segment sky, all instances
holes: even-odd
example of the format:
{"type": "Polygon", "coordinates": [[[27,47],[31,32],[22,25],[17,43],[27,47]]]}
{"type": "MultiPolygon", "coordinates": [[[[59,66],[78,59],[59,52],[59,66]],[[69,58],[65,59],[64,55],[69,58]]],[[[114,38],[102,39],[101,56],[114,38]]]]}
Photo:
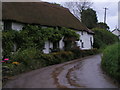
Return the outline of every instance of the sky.
{"type": "MultiPolygon", "coordinates": [[[[109,27],[110,27],[110,31],[111,31],[117,27],[119,26],[119,30],[120,28],[120,22],[119,25],[118,24],[118,3],[120,0],[89,0],[87,1],[93,2],[92,8],[96,11],[98,20],[98,22],[103,22],[104,20],[104,14],[105,10],[104,9],[105,7],[109,9],[107,11],[107,15],[106,22],[109,27]]],[[[53,2],[61,4],[61,3],[73,1],[76,2],[77,1],[81,1],[79,0],[3,0],[1,1],[6,1],[10,2],[14,1],[15,2],[24,2],[22,1],[27,2],[25,1],[30,2],[37,2],[42,1],[49,2],[53,2]]],[[[119,5],[119,18],[120,16],[120,3],[119,5]]],[[[85,0],[80,0],[83,1],[85,0]]],[[[119,20],[120,21],[120,17],[119,20]]]]}
{"type": "MultiPolygon", "coordinates": [[[[109,27],[110,27],[110,31],[111,31],[117,27],[118,27],[118,4],[119,0],[88,0],[92,2],[93,2],[92,8],[96,11],[98,20],[98,22],[103,22],[104,20],[104,14],[105,10],[104,9],[105,7],[109,9],[107,11],[107,15],[106,22],[109,27]]],[[[43,0],[41,1],[53,2],[60,3],[60,4],[65,2],[74,1],[79,1],[77,0],[43,0]]],[[[119,27],[120,29],[120,26],[119,27]]]]}

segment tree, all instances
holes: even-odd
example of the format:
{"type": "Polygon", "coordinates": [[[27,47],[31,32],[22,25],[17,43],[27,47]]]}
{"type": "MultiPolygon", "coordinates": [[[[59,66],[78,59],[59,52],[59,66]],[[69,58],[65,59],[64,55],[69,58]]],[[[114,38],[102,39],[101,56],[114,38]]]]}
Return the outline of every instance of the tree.
{"type": "Polygon", "coordinates": [[[70,13],[74,13],[73,14],[77,19],[81,20],[81,16],[80,18],[81,14],[82,11],[87,9],[90,8],[93,3],[91,2],[86,1],[88,0],[78,0],[78,2],[66,2],[62,5],[67,8],[72,12],[70,13]]]}
{"type": "Polygon", "coordinates": [[[98,21],[97,18],[96,11],[91,8],[90,8],[86,10],[83,10],[81,13],[81,21],[85,26],[86,24],[87,28],[91,29],[95,27],[96,27],[98,21]]]}
{"type": "Polygon", "coordinates": [[[119,38],[111,32],[104,29],[96,28],[94,28],[92,29],[95,34],[94,37],[94,43],[93,47],[95,48],[99,48],[97,49],[101,48],[105,48],[105,46],[109,45],[114,44],[114,43],[119,41],[119,38]]]}
{"type": "Polygon", "coordinates": [[[101,22],[97,24],[97,28],[106,29],[104,30],[109,30],[109,26],[105,23],[101,22]]]}

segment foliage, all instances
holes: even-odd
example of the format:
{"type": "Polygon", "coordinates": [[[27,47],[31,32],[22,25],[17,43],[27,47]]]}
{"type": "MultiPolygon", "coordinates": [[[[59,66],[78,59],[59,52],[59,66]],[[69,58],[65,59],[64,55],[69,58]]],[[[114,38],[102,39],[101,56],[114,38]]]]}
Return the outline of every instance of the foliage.
{"type": "Polygon", "coordinates": [[[78,35],[80,34],[76,34],[76,32],[70,29],[64,28],[59,29],[57,28],[42,28],[38,26],[34,25],[28,25],[24,27],[23,30],[17,31],[13,30],[9,30],[3,31],[3,56],[6,58],[10,58],[10,60],[4,63],[3,62],[3,67],[6,66],[7,66],[9,70],[7,71],[2,70],[4,74],[7,74],[11,76],[24,72],[35,69],[46,66],[56,64],[67,61],[67,60],[71,60],[73,57],[73,56],[72,52],[61,52],[50,54],[43,54],[42,52],[44,45],[45,41],[50,40],[51,42],[55,42],[61,40],[62,37],[67,38],[65,37],[70,37],[75,39],[73,40],[78,40],[80,36],[78,35]],[[17,44],[17,48],[16,52],[12,53],[14,44],[17,44]]]}
{"type": "MultiPolygon", "coordinates": [[[[64,39],[68,38],[74,38],[76,42],[76,40],[79,40],[79,36],[80,38],[79,34],[78,34],[74,31],[70,29],[68,29],[64,27],[60,29],[62,30],[61,31],[64,37],[64,39]]],[[[67,39],[67,40],[68,40],[69,39],[67,39]]]]}
{"type": "Polygon", "coordinates": [[[50,54],[43,54],[39,52],[39,51],[34,48],[31,48],[27,49],[23,51],[19,51],[17,52],[12,56],[11,57],[9,61],[3,63],[3,68],[5,68],[4,70],[3,71],[3,75],[6,76],[11,76],[19,74],[23,72],[24,72],[36,69],[47,66],[61,63],[67,61],[72,60],[73,58],[73,53],[69,51],[68,52],[62,51],[63,52],[58,52],[50,54]],[[4,67],[8,67],[6,68],[4,67]],[[5,70],[6,69],[8,70],[5,70]]]}
{"type": "Polygon", "coordinates": [[[15,46],[13,45],[18,43],[18,47],[19,45],[19,33],[17,31],[13,30],[9,30],[7,31],[3,31],[2,34],[2,45],[3,51],[2,55],[5,57],[10,57],[11,52],[15,51],[14,50],[13,47],[15,46]]]}
{"type": "Polygon", "coordinates": [[[120,84],[120,52],[119,54],[120,48],[120,43],[115,43],[117,44],[112,44],[114,45],[109,46],[104,50],[102,60],[102,66],[103,70],[105,70],[107,74],[108,74],[112,77],[119,81],[120,84]]]}
{"type": "Polygon", "coordinates": [[[47,66],[61,63],[72,60],[77,58],[81,58],[86,56],[93,55],[97,53],[98,53],[96,49],[88,50],[83,50],[83,51],[79,49],[73,49],[70,51],[62,51],[49,54],[43,54],[40,52],[35,48],[28,48],[30,49],[26,49],[22,51],[23,50],[18,50],[17,52],[12,55],[9,61],[3,63],[3,77],[6,76],[12,76],[25,72],[36,69],[47,66]]]}
{"type": "Polygon", "coordinates": [[[91,29],[96,27],[98,21],[97,18],[96,11],[92,10],[94,9],[88,8],[90,9],[84,10],[81,12],[81,21],[85,26],[86,24],[87,28],[91,29]]]}
{"type": "Polygon", "coordinates": [[[67,2],[63,3],[63,6],[67,8],[72,12],[70,13],[73,13],[76,18],[80,20],[81,18],[80,19],[81,13],[82,11],[87,9],[91,7],[93,3],[88,0],[80,1],[82,0],[78,0],[75,2],[67,2]]]}
{"type": "Polygon", "coordinates": [[[116,35],[112,34],[113,33],[104,29],[96,28],[93,29],[93,30],[95,34],[94,37],[94,42],[93,47],[96,48],[102,48],[108,45],[115,44],[113,43],[118,42],[119,39],[118,38],[116,35]]]}
{"type": "Polygon", "coordinates": [[[24,50],[26,48],[34,47],[42,51],[43,47],[44,47],[44,43],[47,38],[46,39],[44,32],[43,34],[44,30],[40,30],[42,29],[37,26],[29,25],[26,26],[25,26],[23,30],[20,31],[20,33],[21,41],[20,39],[21,44],[21,48],[24,50]]]}
{"type": "Polygon", "coordinates": [[[60,51],[62,52],[52,53],[52,54],[55,58],[55,60],[56,58],[58,62],[61,63],[71,60],[74,58],[73,53],[74,52],[68,51],[60,51]]]}
{"type": "Polygon", "coordinates": [[[107,30],[109,30],[109,26],[105,23],[101,22],[96,24],[98,25],[95,27],[107,30]]]}
{"type": "Polygon", "coordinates": [[[12,55],[11,54],[11,59],[13,59],[13,60],[18,62],[23,63],[26,65],[29,65],[32,61],[33,59],[38,58],[39,54],[41,53],[38,49],[34,48],[28,48],[24,50],[19,50],[12,55]]]}
{"type": "Polygon", "coordinates": [[[73,52],[74,56],[74,58],[81,58],[86,56],[93,55],[99,53],[99,51],[98,50],[94,48],[95,49],[86,50],[82,50],[78,48],[73,48],[69,51],[73,52]]]}
{"type": "Polygon", "coordinates": [[[6,57],[10,57],[11,52],[12,52],[14,47],[13,47],[15,43],[17,46],[17,50],[19,49],[24,50],[24,49],[33,47],[40,50],[42,53],[42,51],[44,47],[45,41],[49,40],[49,41],[53,42],[57,42],[61,40],[63,36],[64,37],[66,38],[67,37],[74,38],[74,40],[78,40],[80,36],[74,31],[70,29],[64,28],[60,29],[56,28],[42,28],[38,26],[34,25],[28,25],[24,27],[23,30],[18,31],[12,30],[3,31],[3,39],[2,37],[3,41],[2,39],[3,43],[3,56],[6,57]]]}
{"type": "Polygon", "coordinates": [[[74,31],[70,29],[62,28],[61,31],[63,32],[64,38],[64,44],[65,42],[64,50],[67,50],[68,51],[72,48],[76,47],[76,45],[75,41],[79,40],[80,39],[80,35],[78,34],[74,31]]]}

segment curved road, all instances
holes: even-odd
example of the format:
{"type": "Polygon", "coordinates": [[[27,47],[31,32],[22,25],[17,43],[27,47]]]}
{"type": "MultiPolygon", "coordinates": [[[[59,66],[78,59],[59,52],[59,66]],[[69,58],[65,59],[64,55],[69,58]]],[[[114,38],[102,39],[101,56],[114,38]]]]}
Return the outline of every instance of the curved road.
{"type": "Polygon", "coordinates": [[[112,82],[109,77],[106,76],[102,71],[100,67],[101,57],[101,55],[93,55],[95,56],[91,56],[84,58],[75,60],[61,64],[51,66],[36,70],[26,73],[22,74],[18,76],[14,77],[5,84],[7,85],[4,85],[4,88],[117,88],[117,86],[113,83],[112,82]]]}

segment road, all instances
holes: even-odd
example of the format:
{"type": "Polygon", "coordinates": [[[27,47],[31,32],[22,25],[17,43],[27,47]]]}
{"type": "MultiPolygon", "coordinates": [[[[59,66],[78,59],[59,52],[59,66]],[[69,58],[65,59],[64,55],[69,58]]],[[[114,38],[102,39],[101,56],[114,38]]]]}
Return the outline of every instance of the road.
{"type": "Polygon", "coordinates": [[[10,79],[4,86],[4,88],[117,88],[117,86],[112,82],[110,78],[103,73],[100,67],[101,57],[101,55],[99,54],[97,55],[91,56],[80,59],[78,59],[60,64],[47,67],[40,69],[39,69],[26,73],[13,77],[11,81],[10,79]]]}

